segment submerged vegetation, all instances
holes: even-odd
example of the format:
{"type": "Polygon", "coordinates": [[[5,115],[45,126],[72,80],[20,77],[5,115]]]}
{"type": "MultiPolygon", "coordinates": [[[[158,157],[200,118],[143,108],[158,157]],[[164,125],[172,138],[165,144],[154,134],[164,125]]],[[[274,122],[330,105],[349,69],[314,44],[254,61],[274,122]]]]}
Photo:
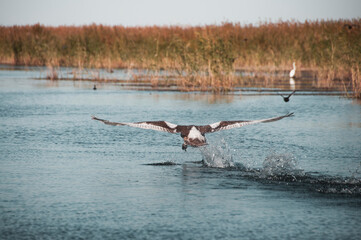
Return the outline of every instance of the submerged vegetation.
{"type": "MultiPolygon", "coordinates": [[[[292,62],[296,62],[298,69],[307,69],[315,71],[321,84],[326,86],[336,79],[343,82],[346,88],[351,89],[355,97],[361,98],[361,78],[360,74],[361,60],[361,19],[330,21],[264,23],[258,26],[224,23],[220,25],[213,25],[193,27],[170,26],[134,27],[93,25],[76,27],[72,26],[48,27],[40,25],[24,26],[0,27],[0,63],[23,65],[37,65],[48,66],[53,71],[60,66],[64,66],[80,68],[105,68],[109,70],[116,68],[141,68],[151,70],[153,81],[156,85],[155,75],[163,71],[169,71],[180,79],[179,86],[186,88],[197,88],[201,90],[210,90],[218,92],[230,90],[239,79],[235,73],[235,69],[251,69],[255,71],[271,72],[291,70],[292,62]]],[[[55,73],[48,77],[52,79],[56,77],[55,73]]]]}

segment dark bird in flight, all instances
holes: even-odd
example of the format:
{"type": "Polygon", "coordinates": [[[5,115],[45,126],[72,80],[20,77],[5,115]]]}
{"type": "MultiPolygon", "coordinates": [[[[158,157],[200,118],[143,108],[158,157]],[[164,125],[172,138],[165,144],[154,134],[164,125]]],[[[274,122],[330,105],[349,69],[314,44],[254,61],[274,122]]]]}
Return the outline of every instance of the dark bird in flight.
{"type": "Polygon", "coordinates": [[[290,98],[296,91],[295,89],[292,93],[287,96],[284,96],[280,94],[280,96],[282,96],[284,101],[287,102],[289,102],[290,98]]]}
{"type": "Polygon", "coordinates": [[[182,145],[182,149],[186,150],[188,145],[194,147],[199,147],[207,144],[205,136],[206,133],[212,133],[218,131],[231,129],[253,124],[271,122],[280,120],[286,117],[289,117],[293,115],[293,113],[289,113],[282,116],[259,120],[222,121],[207,125],[200,126],[192,125],[178,125],[174,124],[164,121],[150,121],[129,123],[121,122],[112,122],[92,116],[92,120],[97,120],[103,122],[104,124],[116,126],[127,126],[166,132],[171,133],[180,133],[180,134],[184,141],[182,145]]]}

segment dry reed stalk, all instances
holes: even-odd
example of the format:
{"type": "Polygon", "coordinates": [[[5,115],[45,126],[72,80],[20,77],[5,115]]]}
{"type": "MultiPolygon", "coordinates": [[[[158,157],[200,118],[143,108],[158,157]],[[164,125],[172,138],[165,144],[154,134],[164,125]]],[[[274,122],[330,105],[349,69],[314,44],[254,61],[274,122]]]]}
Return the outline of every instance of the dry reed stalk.
{"type": "Polygon", "coordinates": [[[352,70],[361,57],[361,18],[352,20],[291,22],[264,23],[257,27],[250,25],[242,26],[238,24],[228,23],[198,27],[181,27],[177,26],[163,27],[132,27],[93,25],[78,27],[46,27],[38,24],[31,26],[18,26],[8,27],[0,26],[0,62],[11,62],[15,64],[40,65],[52,64],[55,68],[59,66],[72,66],[82,69],[91,67],[111,69],[115,67],[130,68],[145,68],[155,70],[163,69],[177,71],[185,88],[195,87],[206,90],[213,89],[217,92],[229,89],[231,76],[235,68],[253,68],[257,75],[264,79],[264,85],[271,85],[279,77],[274,73],[281,69],[287,69],[295,60],[299,66],[319,69],[320,86],[333,87],[335,77],[344,80],[351,77],[352,71],[357,85],[356,68],[352,70]]]}
{"type": "Polygon", "coordinates": [[[319,69],[317,72],[317,80],[316,87],[321,88],[331,88],[333,85],[333,80],[335,75],[335,71],[332,69],[319,69]]]}
{"type": "Polygon", "coordinates": [[[153,74],[150,76],[150,82],[152,87],[155,88],[159,86],[159,72],[157,72],[153,74]]]}
{"type": "Polygon", "coordinates": [[[359,66],[356,66],[351,69],[352,75],[352,88],[354,97],[358,99],[361,99],[361,78],[359,66]]]}
{"type": "Polygon", "coordinates": [[[55,68],[51,65],[48,66],[48,67],[46,79],[53,80],[57,80],[59,79],[58,74],[58,73],[55,68]]]}

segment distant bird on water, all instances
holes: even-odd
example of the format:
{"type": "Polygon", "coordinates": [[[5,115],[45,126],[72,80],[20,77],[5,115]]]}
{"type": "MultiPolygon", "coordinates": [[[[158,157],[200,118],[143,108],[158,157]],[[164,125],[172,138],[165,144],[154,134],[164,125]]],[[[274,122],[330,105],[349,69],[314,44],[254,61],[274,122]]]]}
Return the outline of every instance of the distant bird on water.
{"type": "Polygon", "coordinates": [[[296,64],[297,63],[293,62],[293,68],[290,72],[289,74],[290,78],[294,78],[295,77],[296,69],[296,64]]]}
{"type": "Polygon", "coordinates": [[[285,102],[289,102],[290,98],[296,91],[295,89],[292,93],[287,96],[284,96],[280,94],[281,97],[283,97],[283,99],[285,102]]]}
{"type": "Polygon", "coordinates": [[[93,90],[97,90],[97,88],[95,84],[93,87],[93,90]]]}
{"type": "Polygon", "coordinates": [[[131,123],[119,122],[112,122],[92,116],[92,119],[103,122],[104,124],[116,126],[127,126],[145,129],[149,129],[159,131],[171,133],[180,133],[180,134],[184,141],[182,145],[182,149],[186,151],[187,146],[198,147],[206,145],[206,141],[205,134],[229,129],[242,127],[247,125],[277,121],[282,119],[293,115],[293,113],[289,113],[282,116],[265,119],[257,120],[250,120],[242,121],[244,120],[232,121],[220,121],[212,124],[199,126],[195,125],[178,125],[174,124],[164,121],[155,121],[135,122],[131,123]]]}

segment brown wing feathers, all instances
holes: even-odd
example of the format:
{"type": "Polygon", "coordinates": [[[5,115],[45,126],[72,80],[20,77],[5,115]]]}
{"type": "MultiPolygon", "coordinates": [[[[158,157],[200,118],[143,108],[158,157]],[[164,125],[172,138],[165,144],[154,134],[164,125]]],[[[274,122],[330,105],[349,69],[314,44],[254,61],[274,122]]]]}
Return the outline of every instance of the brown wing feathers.
{"type": "Polygon", "coordinates": [[[242,120],[238,121],[223,121],[205,126],[202,128],[203,132],[204,133],[208,133],[217,131],[226,130],[234,128],[242,127],[248,125],[254,124],[261,123],[271,122],[280,120],[286,117],[289,117],[293,115],[293,113],[290,113],[285,115],[277,117],[266,119],[255,120],[245,121],[242,120]]]}
{"type": "Polygon", "coordinates": [[[138,128],[147,129],[172,133],[176,133],[177,132],[176,129],[177,125],[163,121],[151,121],[141,122],[127,123],[115,122],[111,122],[107,120],[101,119],[94,116],[92,116],[93,121],[94,120],[97,120],[103,122],[104,124],[116,126],[124,126],[124,125],[138,128]]]}
{"type": "MultiPolygon", "coordinates": [[[[92,119],[100,121],[108,125],[118,126],[123,125],[145,129],[149,129],[159,131],[174,133],[184,132],[189,127],[194,125],[186,126],[180,126],[164,121],[150,121],[142,122],[128,123],[112,122],[92,116],[92,119]]],[[[202,134],[208,133],[235,128],[242,127],[247,125],[277,121],[287,117],[293,116],[293,112],[285,115],[277,117],[265,119],[245,121],[242,120],[238,121],[222,121],[215,123],[207,125],[201,126],[196,126],[202,134]]]]}

